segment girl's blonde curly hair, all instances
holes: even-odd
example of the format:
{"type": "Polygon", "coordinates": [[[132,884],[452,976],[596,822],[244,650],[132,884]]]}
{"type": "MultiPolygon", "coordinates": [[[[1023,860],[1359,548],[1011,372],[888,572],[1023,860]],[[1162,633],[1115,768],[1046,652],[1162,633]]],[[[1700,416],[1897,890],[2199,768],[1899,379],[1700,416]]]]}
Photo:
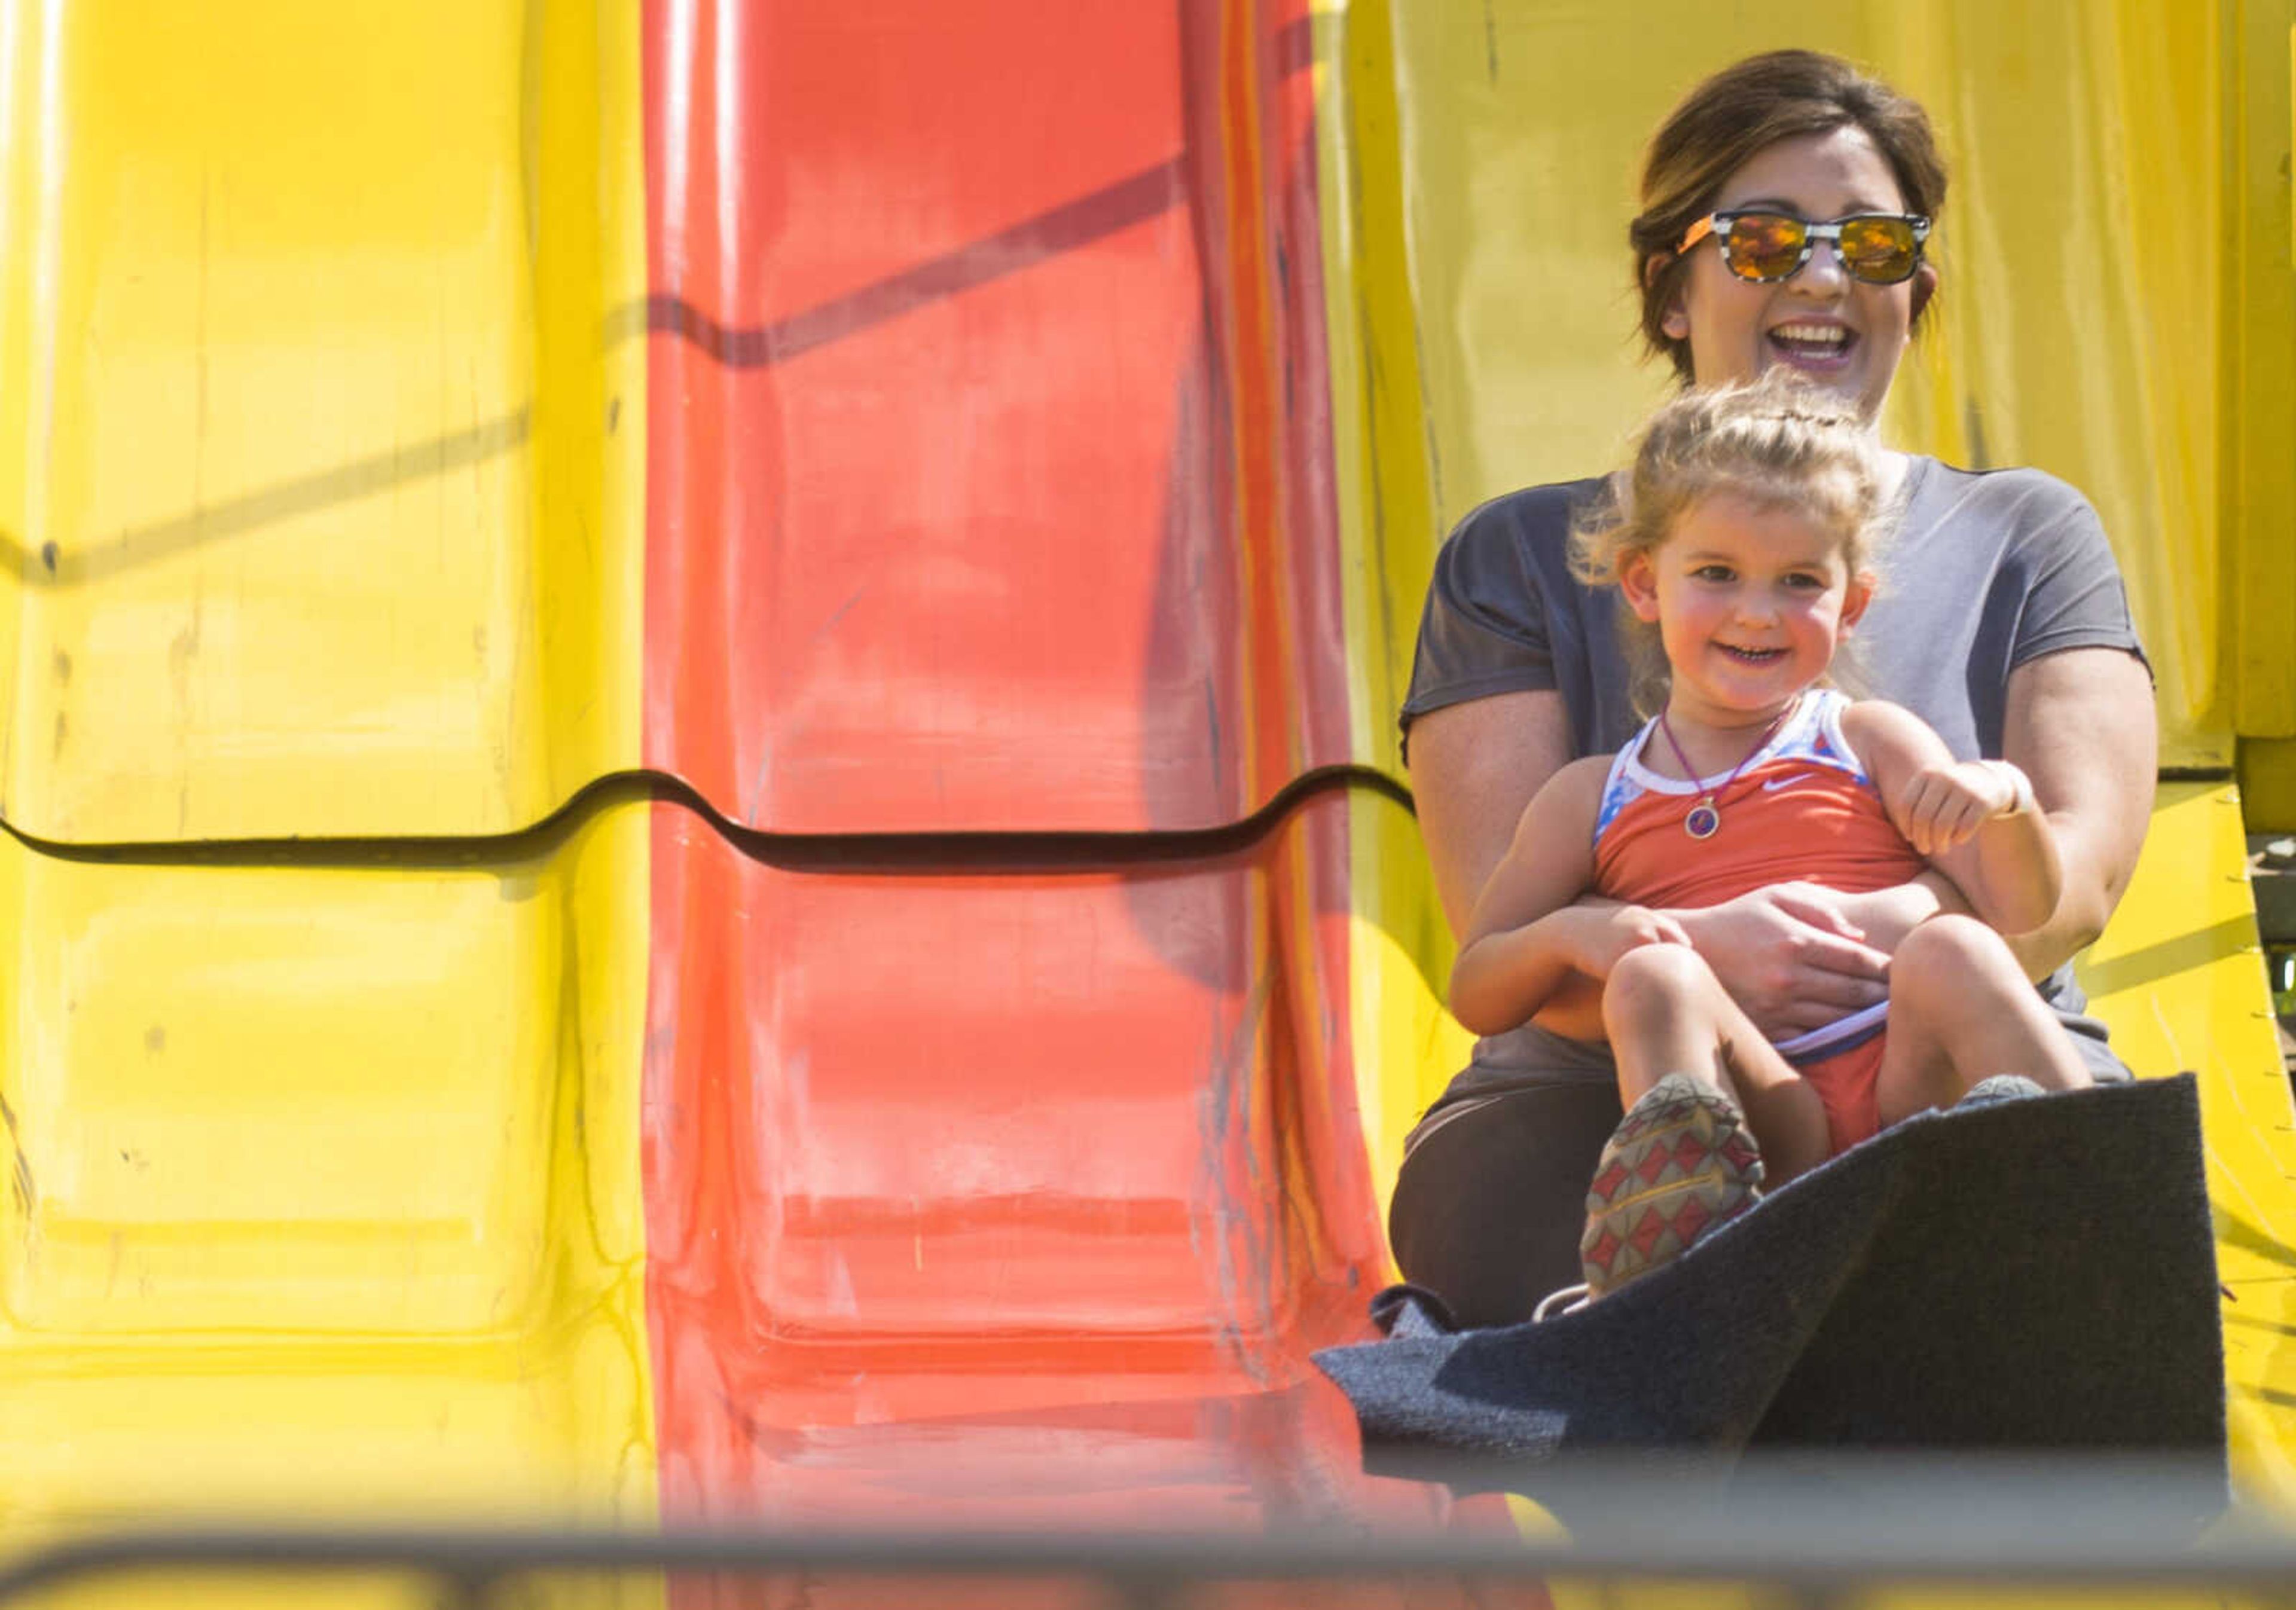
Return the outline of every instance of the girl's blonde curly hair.
{"type": "MultiPolygon", "coordinates": [[[[1895,515],[1887,495],[1884,453],[1851,401],[1813,387],[1787,371],[1773,369],[1754,382],[1686,391],[1660,407],[1639,433],[1630,465],[1611,477],[1609,497],[1595,500],[1583,512],[1571,535],[1572,571],[1587,585],[1616,587],[1625,565],[1663,546],[1686,511],[1710,495],[1726,491],[1761,506],[1791,507],[1839,534],[1846,570],[1873,581],[1895,515]]],[[[1636,617],[1621,600],[1620,631],[1634,675],[1632,692],[1637,713],[1648,716],[1665,705],[1669,678],[1657,626],[1636,617]]],[[[1856,681],[1837,654],[1836,680],[1856,681]]]]}

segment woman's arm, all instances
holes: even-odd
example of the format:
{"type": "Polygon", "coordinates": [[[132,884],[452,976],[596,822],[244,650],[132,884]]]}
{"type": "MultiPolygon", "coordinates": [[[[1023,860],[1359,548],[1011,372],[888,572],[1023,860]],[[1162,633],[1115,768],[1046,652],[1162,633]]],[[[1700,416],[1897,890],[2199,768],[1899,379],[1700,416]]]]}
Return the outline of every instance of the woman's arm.
{"type": "Polygon", "coordinates": [[[2006,687],[2004,756],[2025,772],[2057,840],[2064,870],[2064,889],[2054,913],[2041,928],[2012,939],[2012,947],[2031,977],[2045,977],[2098,937],[2128,885],[2148,826],[2157,777],[2157,733],[2150,675],[2138,658],[2117,648],[2082,648],[2046,655],[2016,667],[2006,687]]]}
{"type": "Polygon", "coordinates": [[[1633,906],[1578,904],[1594,879],[1593,830],[1608,762],[1598,757],[1572,763],[1554,775],[1524,810],[1507,852],[1493,872],[1469,917],[1450,983],[1449,1004],[1462,1025],[1480,1034],[1505,1033],[1529,1020],[1572,977],[1605,977],[1619,955],[1644,944],[1688,943],[1678,926],[1660,914],[1633,906]]]}
{"type": "MultiPolygon", "coordinates": [[[[1570,759],[1570,729],[1562,694],[1552,690],[1499,694],[1442,707],[1420,715],[1411,725],[1408,762],[1417,817],[1445,917],[1455,936],[1464,936],[1478,895],[1505,855],[1523,810],[1548,780],[1570,759]]],[[[1569,1038],[1602,1040],[1599,985],[1574,973],[1562,983],[1538,1017],[1543,1027],[1569,1038]]]]}
{"type": "Polygon", "coordinates": [[[2038,929],[2054,914],[2062,887],[2062,864],[2054,831],[2021,778],[2009,767],[1989,761],[1956,762],[1935,731],[1907,710],[1880,701],[1854,705],[1843,716],[1844,731],[1874,780],[1892,821],[1915,849],[1952,879],[1981,919],[2005,935],[2038,929]]]}
{"type": "Polygon", "coordinates": [[[1571,740],[1562,695],[1552,690],[1504,693],[1442,707],[1420,716],[1410,726],[1408,756],[1417,816],[1446,919],[1455,935],[1464,936],[1477,898],[1506,854],[1526,807],[1546,782],[1570,760],[1571,740]]]}

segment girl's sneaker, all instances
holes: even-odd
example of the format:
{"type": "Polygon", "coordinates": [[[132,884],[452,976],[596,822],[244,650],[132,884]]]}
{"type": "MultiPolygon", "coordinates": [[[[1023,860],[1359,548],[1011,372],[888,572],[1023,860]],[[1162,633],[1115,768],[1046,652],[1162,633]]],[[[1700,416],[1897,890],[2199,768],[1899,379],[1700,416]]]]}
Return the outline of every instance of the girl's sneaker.
{"type": "Polygon", "coordinates": [[[1590,1302],[1668,1263],[1758,1200],[1764,1170],[1758,1148],[1734,1102],[1719,1090],[1686,1074],[1663,1077],[1629,1108],[1601,1155],[1587,1200],[1587,1221],[1580,1248],[1590,1302]]]}
{"type": "Polygon", "coordinates": [[[1955,1105],[1955,1110],[1982,1107],[2007,1101],[2040,1097],[2046,1093],[2043,1087],[2029,1077],[2009,1074],[1991,1075],[1973,1085],[1955,1105]]]}

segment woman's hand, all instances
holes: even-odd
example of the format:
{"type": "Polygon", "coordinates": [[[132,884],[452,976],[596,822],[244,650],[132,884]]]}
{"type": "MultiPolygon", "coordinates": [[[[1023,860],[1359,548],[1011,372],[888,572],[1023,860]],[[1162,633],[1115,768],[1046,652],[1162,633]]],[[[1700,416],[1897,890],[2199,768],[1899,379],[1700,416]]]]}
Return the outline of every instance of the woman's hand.
{"type": "Polygon", "coordinates": [[[1782,1038],[1820,1026],[1885,998],[1889,955],[1868,942],[1866,931],[1844,913],[1851,897],[1807,882],[1768,886],[1715,906],[1670,913],[1726,989],[1766,1036],[1782,1038]]]}

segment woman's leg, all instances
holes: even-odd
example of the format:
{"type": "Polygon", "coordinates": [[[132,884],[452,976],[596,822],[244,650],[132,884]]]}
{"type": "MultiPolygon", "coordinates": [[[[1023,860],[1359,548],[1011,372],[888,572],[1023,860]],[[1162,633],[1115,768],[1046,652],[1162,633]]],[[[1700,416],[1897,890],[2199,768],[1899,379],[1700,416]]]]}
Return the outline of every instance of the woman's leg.
{"type": "Polygon", "coordinates": [[[1906,936],[1891,960],[1888,1042],[1876,1086],[1881,1120],[1886,1125],[1928,1107],[1950,1106],[1979,1081],[1997,1074],[2022,1074],[2050,1091],[2085,1087],[2093,1080],[2056,1017],[2040,1000],[1999,935],[1971,917],[1947,914],[1926,920],[1906,936]]]}
{"type": "Polygon", "coordinates": [[[1831,1149],[1825,1114],[1818,1095],[1756,1030],[1696,952],[1680,944],[1641,946],[1620,958],[1605,982],[1602,1008],[1608,1037],[1618,1065],[1620,1100],[1629,1107],[1668,1074],[1688,1074],[1732,1095],[1761,1150],[1767,1181],[1775,1188],[1827,1158],[1831,1149]]]}
{"type": "Polygon", "coordinates": [[[1461,1326],[1477,1327],[1526,1322],[1541,1297],[1582,1279],[1579,1245],[1586,1221],[1586,1197],[1599,1154],[1623,1116],[1611,1083],[1581,1080],[1542,1084],[1466,1099],[1434,1114],[1421,1130],[1400,1167],[1390,1212],[1390,1241],[1404,1278],[1440,1295],[1461,1326]]]}

